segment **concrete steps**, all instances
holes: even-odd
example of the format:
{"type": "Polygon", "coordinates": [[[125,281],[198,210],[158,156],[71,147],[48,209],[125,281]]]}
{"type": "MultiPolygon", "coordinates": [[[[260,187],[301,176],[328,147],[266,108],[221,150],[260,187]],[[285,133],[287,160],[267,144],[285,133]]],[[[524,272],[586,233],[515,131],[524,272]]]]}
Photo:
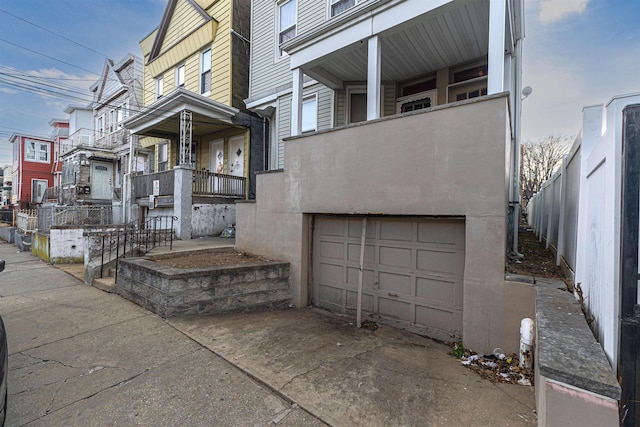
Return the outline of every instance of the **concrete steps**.
{"type": "Polygon", "coordinates": [[[92,286],[105,292],[110,293],[115,293],[115,278],[113,277],[105,277],[103,278],[98,278],[94,279],[92,286]]]}

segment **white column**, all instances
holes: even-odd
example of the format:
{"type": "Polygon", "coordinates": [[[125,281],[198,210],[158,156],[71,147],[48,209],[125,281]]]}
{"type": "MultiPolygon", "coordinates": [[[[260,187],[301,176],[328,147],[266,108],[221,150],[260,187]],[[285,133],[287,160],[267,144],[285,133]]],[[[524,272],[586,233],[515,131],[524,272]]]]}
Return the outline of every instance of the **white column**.
{"type": "Polygon", "coordinates": [[[506,0],[490,0],[489,33],[488,56],[488,94],[494,94],[504,91],[504,57],[506,20],[506,0]]]}
{"type": "Polygon", "coordinates": [[[302,127],[302,107],[303,85],[303,73],[300,68],[296,68],[292,70],[293,72],[293,84],[292,93],[291,116],[291,136],[301,135],[302,127]]]}
{"type": "Polygon", "coordinates": [[[381,44],[378,36],[372,36],[368,41],[368,64],[367,87],[367,120],[372,120],[380,118],[381,90],[381,44]]]}

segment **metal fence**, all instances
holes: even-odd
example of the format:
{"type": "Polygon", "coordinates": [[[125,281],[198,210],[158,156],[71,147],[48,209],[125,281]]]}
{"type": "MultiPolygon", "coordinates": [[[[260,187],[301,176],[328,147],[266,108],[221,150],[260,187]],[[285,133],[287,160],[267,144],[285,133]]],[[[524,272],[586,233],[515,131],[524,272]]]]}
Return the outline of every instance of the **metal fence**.
{"type": "Polygon", "coordinates": [[[37,211],[37,228],[39,232],[48,233],[52,226],[71,225],[106,225],[113,224],[112,206],[47,206],[39,207],[37,211]]]}

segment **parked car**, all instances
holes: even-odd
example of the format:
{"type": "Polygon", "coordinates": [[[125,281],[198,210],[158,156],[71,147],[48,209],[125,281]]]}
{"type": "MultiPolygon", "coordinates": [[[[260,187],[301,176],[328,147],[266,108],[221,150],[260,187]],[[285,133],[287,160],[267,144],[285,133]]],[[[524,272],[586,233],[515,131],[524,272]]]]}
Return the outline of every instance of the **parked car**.
{"type": "MultiPolygon", "coordinates": [[[[0,318],[0,361],[2,361],[0,368],[1,383],[0,390],[0,426],[4,426],[6,417],[7,403],[7,385],[8,363],[8,350],[6,330],[1,315],[0,318]]],[[[5,266],[5,261],[0,259],[0,272],[4,270],[5,266]]]]}

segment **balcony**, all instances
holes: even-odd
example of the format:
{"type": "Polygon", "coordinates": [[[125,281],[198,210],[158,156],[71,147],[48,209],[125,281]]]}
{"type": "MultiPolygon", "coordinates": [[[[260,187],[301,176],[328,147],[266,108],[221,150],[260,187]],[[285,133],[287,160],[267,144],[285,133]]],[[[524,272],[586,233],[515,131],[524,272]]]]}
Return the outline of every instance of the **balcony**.
{"type": "Polygon", "coordinates": [[[74,149],[79,148],[90,148],[111,149],[129,143],[130,136],[127,130],[123,129],[119,129],[110,133],[103,132],[100,137],[93,129],[81,128],[70,136],[62,145],[61,154],[62,156],[74,149]]]}

